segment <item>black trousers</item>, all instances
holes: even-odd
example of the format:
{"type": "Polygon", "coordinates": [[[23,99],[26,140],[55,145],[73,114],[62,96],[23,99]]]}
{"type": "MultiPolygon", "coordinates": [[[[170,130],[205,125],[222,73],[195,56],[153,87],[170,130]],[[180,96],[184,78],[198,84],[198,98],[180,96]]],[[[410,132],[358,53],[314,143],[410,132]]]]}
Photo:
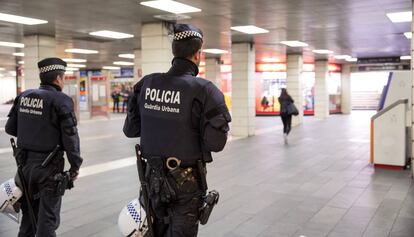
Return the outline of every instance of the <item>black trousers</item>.
{"type": "Polygon", "coordinates": [[[117,113],[121,112],[119,110],[119,100],[114,100],[113,103],[113,112],[114,114],[116,110],[117,113]]]}
{"type": "MultiPolygon", "coordinates": [[[[157,193],[154,186],[158,186],[160,184],[158,179],[152,175],[149,177],[150,191],[150,198],[151,208],[155,216],[153,226],[155,237],[196,237],[198,233],[199,217],[199,210],[203,203],[202,199],[203,193],[200,188],[197,180],[192,180],[195,182],[185,183],[182,185],[178,185],[174,178],[167,175],[167,180],[175,192],[175,196],[167,203],[163,202],[160,197],[162,192],[164,191],[162,181],[160,186],[161,190],[157,193]]],[[[193,170],[193,172],[197,172],[197,170],[193,170]]]]}
{"type": "Polygon", "coordinates": [[[56,237],[56,231],[60,224],[61,196],[56,194],[56,190],[57,182],[53,180],[54,175],[59,172],[62,172],[64,168],[64,162],[63,158],[59,158],[44,168],[41,167],[41,163],[45,159],[37,155],[28,155],[26,163],[23,168],[23,175],[29,190],[28,190],[33,200],[30,200],[37,222],[37,231],[35,234],[32,227],[27,201],[23,196],[22,200],[22,210],[23,214],[18,236],[19,237],[56,237]]]}
{"type": "Polygon", "coordinates": [[[289,134],[291,130],[292,115],[285,114],[281,114],[281,118],[283,123],[283,131],[285,134],[289,134]]]}
{"type": "Polygon", "coordinates": [[[128,106],[128,100],[124,100],[122,106],[122,112],[123,114],[126,110],[128,106]]]}

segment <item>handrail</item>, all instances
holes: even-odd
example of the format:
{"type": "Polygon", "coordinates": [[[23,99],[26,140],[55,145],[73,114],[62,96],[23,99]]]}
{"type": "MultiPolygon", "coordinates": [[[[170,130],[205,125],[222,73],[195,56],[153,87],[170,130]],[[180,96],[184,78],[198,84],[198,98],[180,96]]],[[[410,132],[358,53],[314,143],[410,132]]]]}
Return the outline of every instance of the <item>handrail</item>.
{"type": "Polygon", "coordinates": [[[398,100],[385,108],[373,116],[372,115],[371,121],[373,121],[384,114],[400,104],[406,104],[408,103],[408,99],[402,99],[398,100]]]}

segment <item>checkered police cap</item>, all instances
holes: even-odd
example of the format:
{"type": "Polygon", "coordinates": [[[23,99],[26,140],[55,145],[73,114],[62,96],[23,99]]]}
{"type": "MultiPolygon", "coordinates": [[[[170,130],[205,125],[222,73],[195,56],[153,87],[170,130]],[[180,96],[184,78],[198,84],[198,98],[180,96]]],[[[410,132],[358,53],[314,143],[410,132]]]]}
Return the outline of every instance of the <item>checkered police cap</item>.
{"type": "Polygon", "coordinates": [[[203,34],[201,30],[191,25],[187,24],[175,24],[174,27],[174,33],[173,37],[174,41],[178,41],[187,39],[192,38],[198,38],[202,40],[203,40],[203,34]]]}
{"type": "Polygon", "coordinates": [[[41,73],[45,73],[58,70],[65,71],[67,64],[62,59],[58,58],[46,58],[39,62],[38,63],[39,72],[41,73]]]}

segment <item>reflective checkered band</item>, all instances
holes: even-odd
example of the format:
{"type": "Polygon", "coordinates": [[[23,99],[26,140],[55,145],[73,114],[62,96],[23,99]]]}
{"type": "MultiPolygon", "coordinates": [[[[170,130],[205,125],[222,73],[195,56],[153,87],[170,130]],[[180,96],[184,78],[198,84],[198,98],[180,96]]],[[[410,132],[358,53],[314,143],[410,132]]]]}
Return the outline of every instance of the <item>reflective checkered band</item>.
{"type": "Polygon", "coordinates": [[[44,73],[56,70],[61,70],[65,71],[65,66],[57,64],[53,65],[49,65],[44,67],[39,68],[40,73],[44,73]]]}
{"type": "Polygon", "coordinates": [[[199,33],[195,31],[184,31],[182,32],[181,32],[174,34],[174,40],[180,40],[185,39],[191,37],[197,37],[201,39],[202,39],[202,35],[199,33]]]}
{"type": "Polygon", "coordinates": [[[129,212],[136,223],[139,224],[141,223],[141,219],[140,215],[136,210],[134,206],[133,207],[132,203],[128,203],[127,207],[128,211],[129,212]]]}
{"type": "Polygon", "coordinates": [[[9,183],[7,181],[4,186],[5,188],[6,193],[8,196],[9,197],[13,195],[12,188],[11,188],[9,183]]]}

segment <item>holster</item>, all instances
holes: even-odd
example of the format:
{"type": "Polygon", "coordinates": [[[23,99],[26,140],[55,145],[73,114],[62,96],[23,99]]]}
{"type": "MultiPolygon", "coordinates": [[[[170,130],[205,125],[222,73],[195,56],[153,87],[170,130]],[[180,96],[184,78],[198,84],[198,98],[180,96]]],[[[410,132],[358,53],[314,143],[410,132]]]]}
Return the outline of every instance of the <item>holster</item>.
{"type": "Polygon", "coordinates": [[[73,182],[68,171],[64,172],[58,173],[54,176],[54,180],[57,182],[56,191],[56,195],[61,196],[63,196],[65,193],[66,189],[70,189],[74,187],[73,182]]]}
{"type": "Polygon", "coordinates": [[[205,225],[208,221],[211,214],[215,205],[218,203],[219,199],[219,194],[217,191],[213,190],[214,191],[210,191],[204,198],[204,202],[203,205],[200,209],[200,217],[199,215],[200,224],[205,225]]]}
{"type": "Polygon", "coordinates": [[[176,198],[176,193],[167,177],[166,173],[166,169],[164,159],[160,157],[155,157],[147,159],[147,164],[146,178],[149,182],[150,191],[149,195],[155,194],[155,196],[159,198],[162,203],[169,203],[176,198]]]}

